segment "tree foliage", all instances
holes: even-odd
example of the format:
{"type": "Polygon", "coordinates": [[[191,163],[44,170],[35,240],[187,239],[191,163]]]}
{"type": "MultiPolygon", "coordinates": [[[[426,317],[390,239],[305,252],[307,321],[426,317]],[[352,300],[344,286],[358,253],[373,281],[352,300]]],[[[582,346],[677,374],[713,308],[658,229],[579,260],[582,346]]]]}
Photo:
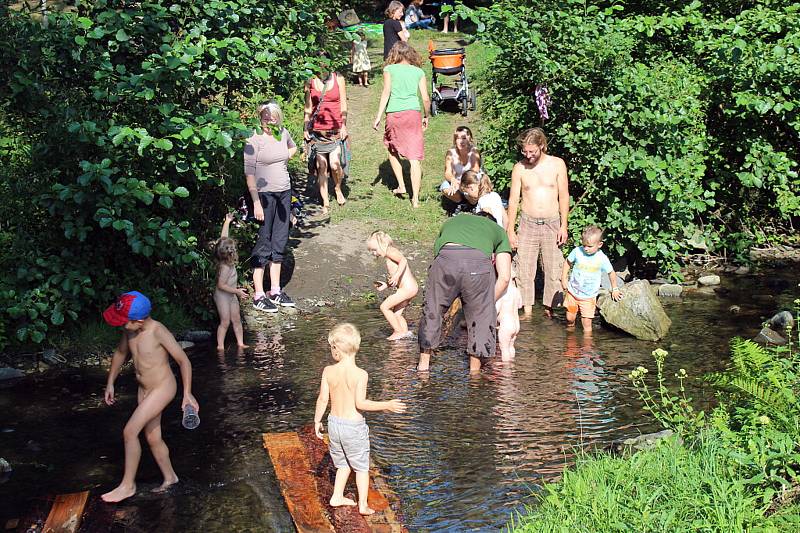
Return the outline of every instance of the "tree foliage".
{"type": "Polygon", "coordinates": [[[0,212],[8,223],[0,227],[5,253],[0,254],[0,321],[8,326],[6,334],[19,340],[41,342],[48,328],[96,311],[116,293],[134,288],[150,291],[157,300],[178,299],[188,307],[206,303],[209,263],[200,244],[213,239],[230,198],[241,187],[241,143],[254,124],[251,111],[258,100],[295,96],[314,67],[315,51],[325,44],[325,20],[337,7],[335,2],[321,7],[310,0],[144,1],[100,0],[78,4],[76,12],[50,15],[46,28],[27,13],[0,7],[0,77],[8,82],[0,85],[0,149],[3,195],[0,212]]]}
{"type": "Polygon", "coordinates": [[[743,256],[749,245],[767,239],[771,229],[790,233],[800,214],[797,169],[800,151],[800,4],[773,0],[753,0],[742,2],[711,2],[670,0],[617,3],[570,0],[521,3],[503,0],[486,9],[461,11],[478,22],[484,36],[498,46],[499,52],[489,69],[482,98],[488,122],[482,144],[489,172],[501,188],[507,187],[517,152],[512,140],[524,128],[542,125],[552,140],[550,152],[565,158],[570,172],[572,198],[571,228],[576,237],[584,225],[594,222],[606,228],[618,254],[626,253],[635,260],[656,261],[664,272],[676,273],[685,254],[700,251],[743,256]],[[546,84],[551,95],[550,120],[542,121],[533,95],[536,84],[546,84]]]}

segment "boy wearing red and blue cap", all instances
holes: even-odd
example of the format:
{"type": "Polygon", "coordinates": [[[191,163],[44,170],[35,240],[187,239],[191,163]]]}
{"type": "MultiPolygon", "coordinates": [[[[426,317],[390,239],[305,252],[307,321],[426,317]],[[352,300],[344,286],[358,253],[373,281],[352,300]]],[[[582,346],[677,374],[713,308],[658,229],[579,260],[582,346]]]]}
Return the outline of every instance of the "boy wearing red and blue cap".
{"type": "Polygon", "coordinates": [[[161,493],[179,481],[170,461],[169,451],[161,436],[161,413],[176,396],[177,384],[169,363],[168,354],[179,365],[183,386],[182,408],[192,405],[199,412],[199,406],[191,391],[192,377],[192,366],[184,351],[166,327],[149,316],[152,308],[149,298],[136,290],[122,295],[102,315],[109,325],[123,328],[123,334],[113,356],[105,393],[105,400],[108,405],[114,404],[114,383],[130,352],[139,384],[138,405],[123,431],[125,450],[125,463],[123,480],[118,487],[102,496],[103,501],[117,502],[134,495],[136,491],[135,477],[141,455],[139,433],[144,432],[154,458],[164,477],[163,483],[152,491],[161,493]]]}

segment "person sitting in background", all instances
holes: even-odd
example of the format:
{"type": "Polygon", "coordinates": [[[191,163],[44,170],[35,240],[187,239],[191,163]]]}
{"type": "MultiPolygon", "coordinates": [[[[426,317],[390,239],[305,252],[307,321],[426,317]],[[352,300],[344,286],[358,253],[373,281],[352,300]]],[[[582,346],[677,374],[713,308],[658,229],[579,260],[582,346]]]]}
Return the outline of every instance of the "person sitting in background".
{"type": "Polygon", "coordinates": [[[453,136],[453,145],[447,152],[445,158],[445,178],[439,188],[443,196],[456,203],[461,203],[463,199],[460,190],[460,181],[464,172],[468,170],[479,171],[481,163],[481,156],[474,144],[472,132],[467,126],[460,126],[455,129],[453,136]]]}
{"type": "Polygon", "coordinates": [[[424,0],[411,0],[411,1],[408,7],[405,11],[405,24],[407,29],[430,29],[435,22],[434,17],[426,17],[421,8],[424,0]]]}

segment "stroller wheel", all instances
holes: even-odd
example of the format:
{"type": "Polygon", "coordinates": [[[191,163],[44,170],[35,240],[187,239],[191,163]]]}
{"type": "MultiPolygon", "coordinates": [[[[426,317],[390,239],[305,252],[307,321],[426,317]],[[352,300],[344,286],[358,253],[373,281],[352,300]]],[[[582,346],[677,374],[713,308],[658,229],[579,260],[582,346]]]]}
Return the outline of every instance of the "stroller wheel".
{"type": "Polygon", "coordinates": [[[474,90],[470,90],[469,98],[470,108],[472,111],[476,110],[477,104],[477,96],[474,90]]]}
{"type": "Polygon", "coordinates": [[[470,99],[465,96],[464,97],[461,101],[461,112],[462,116],[466,117],[468,114],[469,104],[469,100],[470,99]]]}
{"type": "Polygon", "coordinates": [[[436,101],[435,100],[431,100],[430,108],[431,116],[436,116],[438,112],[438,106],[436,101]]]}

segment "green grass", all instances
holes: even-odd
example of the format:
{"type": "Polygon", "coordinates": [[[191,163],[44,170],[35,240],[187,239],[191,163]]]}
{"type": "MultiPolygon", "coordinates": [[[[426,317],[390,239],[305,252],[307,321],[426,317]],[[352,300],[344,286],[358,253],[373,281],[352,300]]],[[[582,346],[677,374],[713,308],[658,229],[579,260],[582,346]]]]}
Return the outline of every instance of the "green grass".
{"type": "MultiPolygon", "coordinates": [[[[457,113],[443,112],[432,118],[425,134],[425,156],[419,209],[412,209],[409,199],[397,199],[390,192],[397,184],[388,162],[387,153],[382,141],[383,130],[373,131],[372,124],[378,107],[382,85],[382,39],[371,39],[369,52],[373,68],[369,88],[348,85],[349,120],[353,157],[348,185],[350,191],[346,207],[337,209],[333,201],[332,222],[339,222],[352,219],[362,221],[401,240],[428,243],[434,239],[447,215],[442,207],[438,187],[444,176],[444,154],[452,144],[453,129],[460,125],[467,125],[477,134],[480,118],[479,113],[471,112],[466,118],[457,113]]],[[[463,34],[443,34],[428,30],[414,30],[410,41],[424,58],[423,68],[429,85],[431,72],[427,49],[429,39],[433,40],[438,48],[465,45],[463,34]]],[[[467,71],[471,84],[476,79],[481,65],[485,64],[490,51],[479,41],[467,45],[467,71]]],[[[410,192],[408,164],[404,164],[407,188],[410,192]]]]}
{"type": "Polygon", "coordinates": [[[538,496],[539,503],[509,524],[509,529],[515,533],[554,532],[660,532],[713,531],[725,532],[758,530],[763,531],[798,530],[800,518],[796,508],[789,508],[766,518],[759,497],[745,486],[719,440],[711,434],[705,434],[695,446],[685,446],[673,438],[662,442],[653,448],[625,457],[614,457],[604,454],[580,457],[574,468],[566,471],[561,482],[546,485],[538,496]]]}

